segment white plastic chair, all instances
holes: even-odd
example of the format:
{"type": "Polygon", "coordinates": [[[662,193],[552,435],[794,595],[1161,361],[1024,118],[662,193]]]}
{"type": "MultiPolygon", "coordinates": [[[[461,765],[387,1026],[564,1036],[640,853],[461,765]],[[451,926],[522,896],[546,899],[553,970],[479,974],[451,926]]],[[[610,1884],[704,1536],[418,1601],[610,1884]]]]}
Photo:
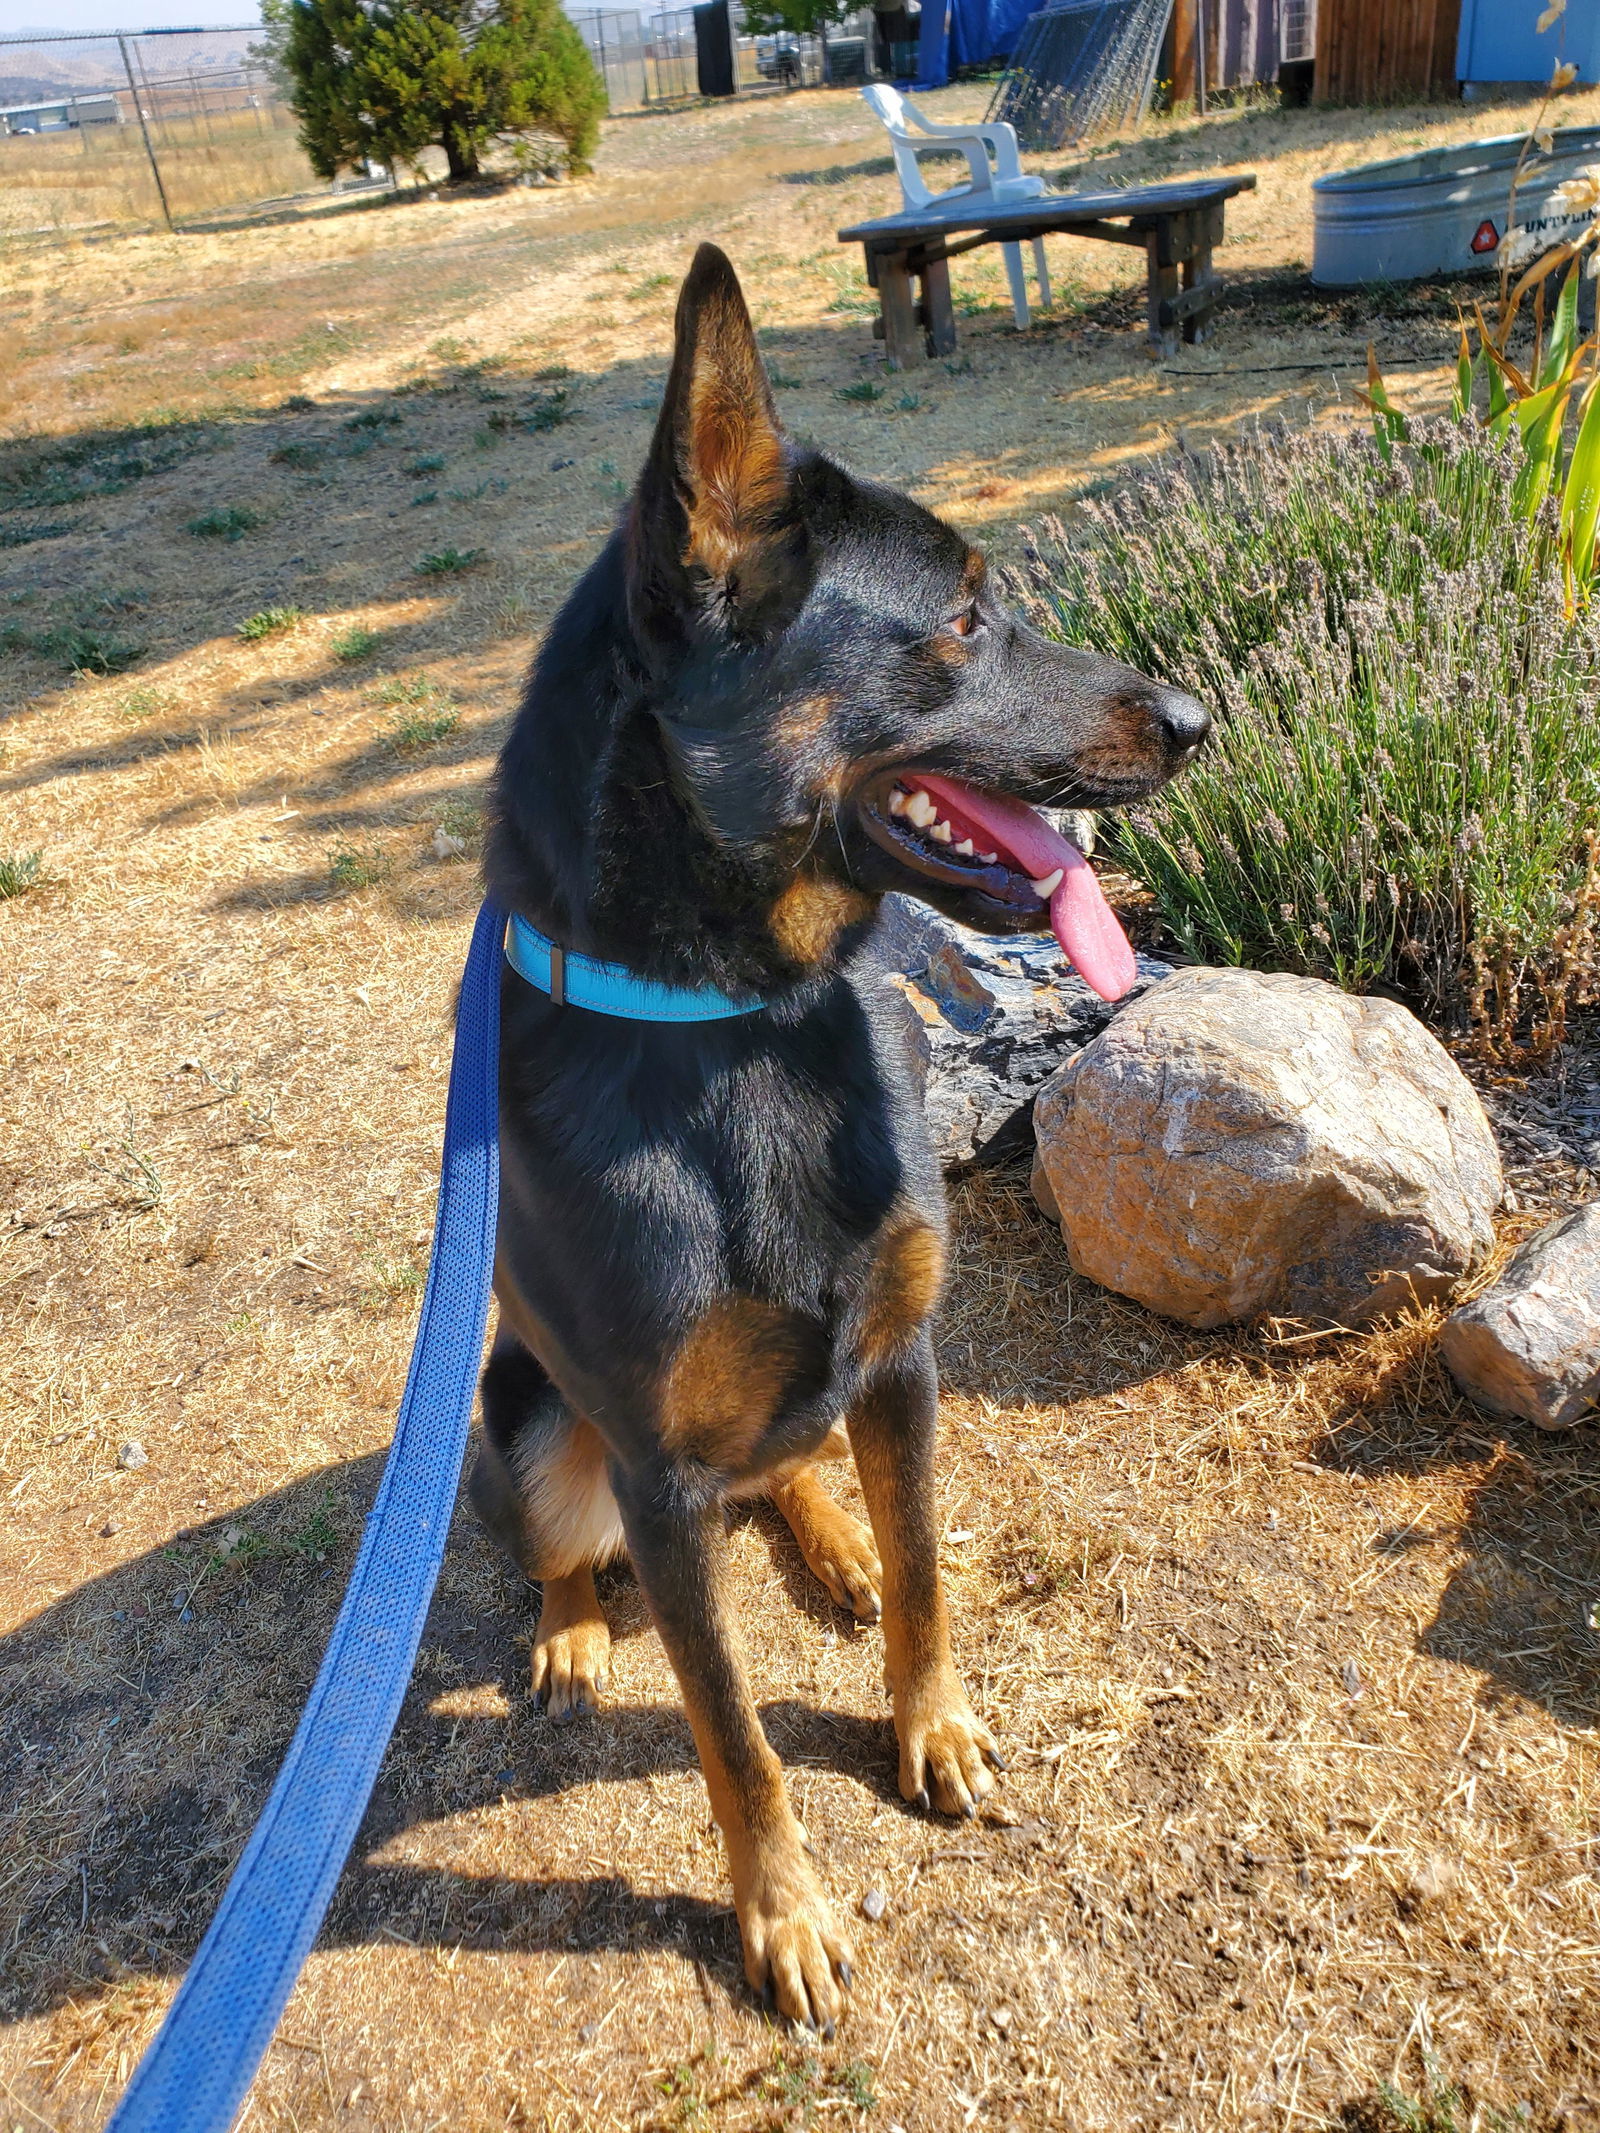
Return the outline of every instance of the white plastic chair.
{"type": "MultiPolygon", "coordinates": [[[[930,121],[904,96],[886,84],[868,84],[860,93],[889,134],[906,210],[968,203],[986,196],[997,202],[1038,197],[1049,191],[1044,179],[1021,171],[1015,130],[1005,123],[950,125],[930,121]],[[969,167],[970,181],[934,194],[924,182],[917,162],[918,153],[962,153],[969,167]]],[[[1030,316],[1020,242],[1002,245],[1018,329],[1028,328],[1030,316]]],[[[1041,305],[1048,310],[1052,299],[1042,237],[1032,241],[1041,305]]]]}

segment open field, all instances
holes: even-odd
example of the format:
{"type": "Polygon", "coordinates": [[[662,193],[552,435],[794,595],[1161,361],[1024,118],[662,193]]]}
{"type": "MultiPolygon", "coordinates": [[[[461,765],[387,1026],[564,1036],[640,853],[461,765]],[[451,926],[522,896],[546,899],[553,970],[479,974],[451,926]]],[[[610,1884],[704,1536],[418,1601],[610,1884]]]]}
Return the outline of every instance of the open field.
{"type": "MultiPolygon", "coordinates": [[[[594,180],[566,188],[327,210],[65,249],[8,248],[0,412],[0,859],[39,851],[41,883],[0,903],[6,1101],[0,1148],[0,1492],[0,2126],[99,2126],[192,1952],[300,1712],[371,1497],[402,1382],[428,1241],[453,988],[475,903],[476,801],[532,644],[604,533],[642,452],[665,369],[674,284],[697,237],[717,236],[744,271],[787,419],[862,469],[900,481],[994,546],[1166,440],[1334,406],[1376,337],[1402,400],[1433,406],[1447,393],[1452,291],[1313,292],[1307,182],[1317,171],[1470,130],[1459,110],[1220,115],[1107,149],[1097,178],[1256,168],[1220,262],[1232,285],[1215,342],[1156,367],[1141,348],[1131,254],[1053,240],[1059,310],[1030,338],[1009,331],[997,254],[959,263],[961,356],[898,380],[880,373],[858,268],[832,231],[893,202],[878,132],[850,98],[813,95],[610,125],[594,180]]],[[[1188,1335],[1071,1277],[1059,1242],[1009,1173],[966,1186],[943,1346],[945,1555],[961,1666],[1012,1770],[978,1824],[934,1825],[898,1802],[878,1645],[817,1593],[774,1517],[740,1513],[731,1542],[759,1699],[859,1960],[855,2011],[835,2044],[803,2045],[766,2025],[743,1988],[719,1845],[666,1662],[625,1572],[603,1583],[617,1638],[610,1708],[589,1726],[554,1728],[526,1700],[529,1600],[462,1512],[404,1716],[361,1839],[244,2122],[282,2128],[894,2127],[1582,2133],[1599,2125],[1600,1469],[1591,1428],[1560,1439],[1492,1425],[1451,1394],[1425,1319],[1365,1340],[1188,1335]]],[[[1591,1177],[1540,1163],[1541,1122],[1600,1077],[1575,1051],[1537,1088],[1492,1091],[1517,1121],[1514,1238],[1591,1177]]]]}
{"type": "MultiPolygon", "coordinates": [[[[139,126],[131,120],[121,125],[87,126],[69,132],[0,138],[0,239],[51,236],[161,220],[160,200],[139,126]]],[[[305,191],[317,184],[285,106],[270,104],[259,110],[219,111],[200,116],[157,116],[154,145],[175,219],[305,191]]]]}

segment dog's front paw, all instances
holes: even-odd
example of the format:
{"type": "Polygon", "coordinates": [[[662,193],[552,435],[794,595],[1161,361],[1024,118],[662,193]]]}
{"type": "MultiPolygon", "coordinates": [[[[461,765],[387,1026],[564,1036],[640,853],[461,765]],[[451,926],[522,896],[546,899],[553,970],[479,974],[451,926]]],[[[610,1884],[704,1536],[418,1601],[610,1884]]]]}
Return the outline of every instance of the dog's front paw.
{"type": "Polygon", "coordinates": [[[900,1745],[899,1789],[905,1798],[948,1814],[975,1815],[979,1804],[994,1788],[993,1771],[1006,1767],[992,1736],[974,1714],[954,1673],[936,1679],[919,1695],[896,1702],[896,1727],[900,1745]]]}
{"type": "Polygon", "coordinates": [[[814,1544],[804,1550],[809,1567],[828,1592],[835,1604],[849,1609],[860,1622],[877,1623],[881,1613],[882,1567],[871,1529],[841,1509],[836,1520],[816,1536],[814,1544]]]}
{"type": "Polygon", "coordinates": [[[810,1871],[795,1861],[779,1874],[764,1878],[761,1887],[736,1898],[747,1978],[769,2008],[794,2023],[830,2039],[844,2010],[845,1994],[851,1982],[852,1951],[810,1871]]]}
{"type": "Polygon", "coordinates": [[[611,1639],[606,1622],[597,1616],[573,1622],[553,1624],[548,1630],[542,1615],[532,1648],[531,1688],[535,1701],[544,1707],[549,1717],[561,1723],[593,1714],[599,1709],[607,1680],[611,1639]]]}

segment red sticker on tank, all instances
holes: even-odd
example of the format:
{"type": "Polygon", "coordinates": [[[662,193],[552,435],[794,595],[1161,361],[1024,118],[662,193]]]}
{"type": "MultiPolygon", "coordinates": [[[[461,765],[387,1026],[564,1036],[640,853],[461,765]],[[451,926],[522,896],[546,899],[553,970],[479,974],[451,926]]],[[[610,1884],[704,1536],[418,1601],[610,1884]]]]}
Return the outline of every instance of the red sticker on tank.
{"type": "Polygon", "coordinates": [[[1490,252],[1498,248],[1499,234],[1493,221],[1485,219],[1478,227],[1471,241],[1470,249],[1477,254],[1490,252]]]}

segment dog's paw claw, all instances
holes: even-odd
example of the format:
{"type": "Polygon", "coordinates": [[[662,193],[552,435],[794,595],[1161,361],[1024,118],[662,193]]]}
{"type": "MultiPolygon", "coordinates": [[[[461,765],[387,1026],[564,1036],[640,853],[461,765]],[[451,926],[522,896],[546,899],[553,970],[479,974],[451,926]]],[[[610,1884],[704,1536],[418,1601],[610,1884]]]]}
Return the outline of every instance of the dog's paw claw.
{"type": "Polygon", "coordinates": [[[830,2037],[843,2013],[843,1995],[848,1989],[852,1953],[818,1888],[790,1881],[788,1888],[767,1899],[740,1902],[739,1911],[747,1976],[758,1989],[766,2011],[810,2033],[830,2037]]]}
{"type": "Polygon", "coordinates": [[[564,1724],[596,1714],[601,1705],[608,1677],[610,1637],[605,1621],[594,1618],[545,1630],[543,1619],[535,1636],[532,1653],[531,1684],[534,1703],[555,1723],[564,1724]]]}
{"type": "Polygon", "coordinates": [[[973,1818],[994,1785],[993,1770],[1002,1766],[994,1739],[972,1712],[958,1681],[952,1676],[916,1701],[903,1717],[897,1708],[896,1717],[901,1746],[900,1788],[903,1796],[927,1811],[930,1803],[942,1813],[973,1818]]]}

